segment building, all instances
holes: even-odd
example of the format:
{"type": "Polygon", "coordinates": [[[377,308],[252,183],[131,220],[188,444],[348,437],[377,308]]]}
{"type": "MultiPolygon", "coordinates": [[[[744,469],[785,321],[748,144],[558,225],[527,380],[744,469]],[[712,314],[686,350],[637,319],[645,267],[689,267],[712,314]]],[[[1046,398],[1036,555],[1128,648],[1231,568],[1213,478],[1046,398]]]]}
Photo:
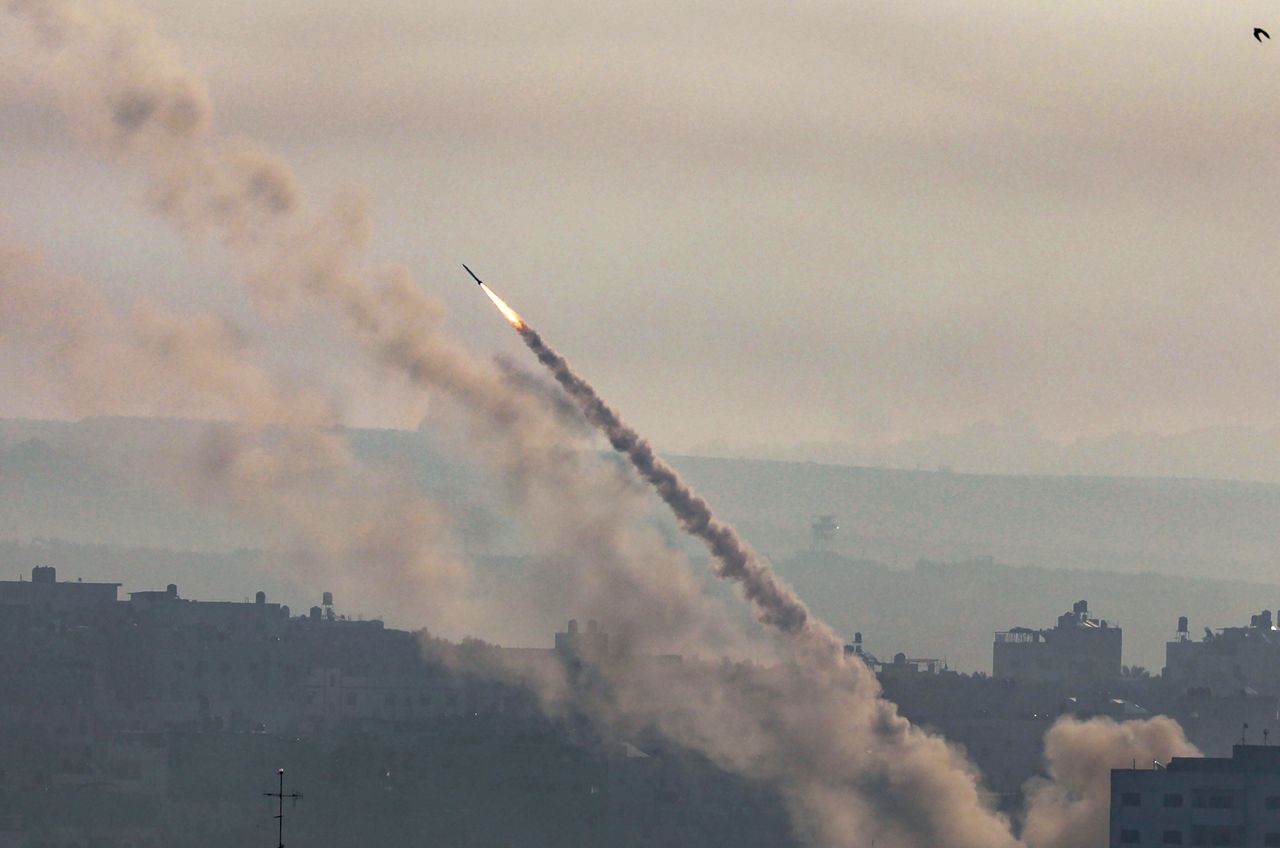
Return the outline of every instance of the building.
{"type": "Polygon", "coordinates": [[[1166,765],[1139,762],[1136,768],[1112,770],[1111,779],[1109,844],[1113,847],[1140,845],[1238,846],[1280,846],[1280,746],[1235,745],[1230,758],[1175,757],[1166,765]]]}
{"type": "Polygon", "coordinates": [[[556,633],[554,639],[555,651],[564,656],[582,659],[597,659],[608,655],[609,649],[609,637],[599,626],[597,621],[589,620],[585,633],[580,630],[578,620],[569,620],[566,631],[556,633]]]}
{"type": "Polygon", "coordinates": [[[1206,628],[1203,640],[1193,641],[1189,636],[1186,617],[1180,618],[1176,640],[1166,643],[1166,664],[1163,677],[1181,692],[1207,692],[1217,696],[1261,695],[1273,696],[1280,695],[1280,633],[1274,625],[1271,611],[1266,610],[1252,616],[1249,626],[1221,628],[1215,631],[1206,628]]]}
{"type": "Polygon", "coordinates": [[[1041,630],[1019,627],[995,634],[993,649],[993,674],[994,678],[1031,683],[1091,684],[1103,682],[1121,676],[1121,662],[1122,632],[1120,627],[1089,616],[1087,601],[1081,600],[1074,604],[1072,610],[1060,616],[1054,629],[1041,630]]]}
{"type": "Polygon", "coordinates": [[[114,604],[118,598],[119,583],[57,582],[56,569],[51,566],[36,566],[32,569],[30,581],[0,581],[0,606],[33,608],[46,613],[62,613],[114,604]]]}
{"type": "Polygon", "coordinates": [[[332,727],[342,722],[409,721],[428,719],[444,715],[461,715],[472,710],[463,683],[451,676],[420,674],[386,674],[379,676],[350,676],[336,668],[330,669],[315,669],[306,682],[306,713],[315,726],[332,727]]]}

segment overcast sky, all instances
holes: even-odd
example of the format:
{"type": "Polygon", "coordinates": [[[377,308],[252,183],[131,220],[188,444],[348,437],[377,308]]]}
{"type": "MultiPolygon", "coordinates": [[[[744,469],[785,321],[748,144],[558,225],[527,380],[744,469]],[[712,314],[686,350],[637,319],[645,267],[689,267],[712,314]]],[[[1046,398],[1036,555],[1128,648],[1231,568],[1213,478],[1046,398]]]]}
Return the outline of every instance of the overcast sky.
{"type": "MultiPolygon", "coordinates": [[[[286,157],[316,203],[349,184],[367,189],[378,225],[369,258],[403,263],[448,310],[451,330],[479,355],[528,355],[459,268],[464,260],[505,296],[638,426],[668,450],[719,440],[732,444],[885,440],[1015,417],[1058,439],[1227,425],[1271,427],[1280,419],[1280,96],[1280,42],[1255,43],[1254,25],[1280,30],[1280,6],[1258,2],[694,2],[334,0],[147,0],[141,6],[209,81],[220,133],[249,135],[286,157]]],[[[122,305],[148,295],[183,308],[218,308],[245,324],[299,380],[324,380],[344,395],[352,424],[413,426],[422,406],[368,380],[314,317],[266,332],[253,321],[216,248],[194,253],[142,207],[135,177],[77,147],[26,59],[27,35],[8,17],[0,21],[0,231],[41,250],[56,269],[102,282],[122,305]]],[[[0,415],[67,415],[35,389],[0,392],[0,415]]]]}

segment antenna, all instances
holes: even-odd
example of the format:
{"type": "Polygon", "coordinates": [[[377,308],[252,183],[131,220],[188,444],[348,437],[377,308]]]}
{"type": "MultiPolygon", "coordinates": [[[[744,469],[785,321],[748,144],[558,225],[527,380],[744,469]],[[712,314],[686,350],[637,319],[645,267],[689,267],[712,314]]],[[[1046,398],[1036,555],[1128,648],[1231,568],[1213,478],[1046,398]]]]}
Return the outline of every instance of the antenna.
{"type": "Polygon", "coordinates": [[[1247,745],[1247,731],[1249,726],[1247,722],[1242,724],[1242,728],[1241,745],[1247,745]]]}
{"type": "Polygon", "coordinates": [[[286,797],[292,799],[294,807],[297,801],[303,797],[300,793],[292,793],[286,796],[283,791],[284,768],[278,769],[279,787],[277,793],[262,793],[266,797],[276,798],[278,801],[278,812],[275,817],[278,821],[278,839],[279,843],[278,848],[284,848],[283,835],[283,821],[284,817],[283,808],[283,801],[286,797]]]}

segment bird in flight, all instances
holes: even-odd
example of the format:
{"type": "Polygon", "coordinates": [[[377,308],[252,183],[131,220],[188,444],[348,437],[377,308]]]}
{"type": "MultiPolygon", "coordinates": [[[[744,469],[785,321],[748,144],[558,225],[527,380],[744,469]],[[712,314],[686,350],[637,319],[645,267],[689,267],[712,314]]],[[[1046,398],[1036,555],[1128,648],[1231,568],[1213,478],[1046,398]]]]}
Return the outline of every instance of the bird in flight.
{"type": "Polygon", "coordinates": [[[1267,31],[1259,27],[1255,27],[1253,33],[1256,40],[1260,43],[1263,39],[1264,35],[1269,40],[1271,37],[1267,31]]]}

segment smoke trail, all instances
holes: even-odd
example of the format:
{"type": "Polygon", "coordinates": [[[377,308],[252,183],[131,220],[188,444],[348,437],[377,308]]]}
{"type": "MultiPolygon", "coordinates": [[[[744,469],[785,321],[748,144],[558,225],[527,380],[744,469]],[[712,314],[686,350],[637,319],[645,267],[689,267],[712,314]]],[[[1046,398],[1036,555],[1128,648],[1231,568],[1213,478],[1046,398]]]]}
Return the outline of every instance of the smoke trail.
{"type": "MultiPolygon", "coordinates": [[[[485,286],[486,293],[587,417],[629,461],[671,509],[685,530],[705,542],[716,559],[718,576],[737,581],[756,608],[759,619],[800,640],[800,667],[752,678],[744,693],[741,675],[718,683],[734,693],[734,708],[682,715],[678,721],[654,705],[651,719],[674,739],[695,739],[698,749],[723,754],[731,740],[718,738],[727,725],[735,742],[758,745],[755,756],[729,765],[776,780],[820,844],[864,845],[872,832],[891,844],[930,845],[996,845],[1016,842],[1002,819],[990,814],[972,784],[977,780],[971,765],[944,742],[913,727],[878,692],[861,661],[846,665],[830,648],[836,634],[816,618],[731,527],[716,519],[710,508],[523,318],[485,286]],[[773,713],[774,699],[789,708],[773,713]],[[764,722],[769,731],[752,726],[764,722]]],[[[1110,769],[1135,759],[1145,761],[1198,753],[1172,719],[1163,718],[1120,724],[1108,719],[1058,721],[1045,739],[1050,780],[1032,781],[1023,841],[1034,848],[1088,848],[1105,840],[1110,769]]],[[[625,700],[633,706],[645,703],[645,691],[629,691],[625,700]]],[[[676,684],[667,673],[662,685],[668,694],[676,684]]]]}
{"type": "Polygon", "coordinates": [[[649,705],[651,720],[672,737],[704,750],[727,767],[775,780],[809,833],[822,845],[849,846],[865,844],[870,833],[893,845],[1003,846],[1017,844],[1005,819],[994,812],[979,793],[975,769],[949,744],[916,728],[898,714],[896,706],[880,697],[879,684],[861,660],[845,661],[841,641],[830,627],[812,615],[795,593],[677,474],[518,313],[482,283],[484,291],[587,417],[629,461],[669,507],[685,531],[702,540],[713,554],[717,576],[737,582],[762,622],[776,629],[790,640],[799,664],[774,674],[737,676],[716,685],[722,697],[707,708],[706,675],[696,675],[704,695],[698,699],[692,686],[684,694],[700,706],[698,711],[671,710],[670,693],[679,686],[671,675],[638,688],[626,687],[635,681],[611,679],[633,711],[649,705]],[[743,759],[735,753],[750,741],[758,755],[743,759]],[[664,693],[658,704],[646,693],[654,689],[664,693]]]}
{"type": "Polygon", "coordinates": [[[669,465],[656,455],[650,444],[624,422],[570,366],[564,358],[546,343],[532,327],[522,320],[516,328],[525,343],[551,372],[557,381],[578,404],[584,415],[606,436],[613,448],[627,457],[638,472],[670,508],[685,531],[703,541],[713,554],[717,576],[737,581],[746,596],[756,607],[761,621],[789,634],[795,634],[808,627],[820,627],[834,650],[840,650],[840,640],[826,627],[813,620],[805,604],[738,535],[732,527],[717,519],[707,503],[669,465]]]}
{"type": "Polygon", "coordinates": [[[832,630],[812,616],[804,603],[741,538],[733,528],[717,519],[707,503],[666,463],[656,455],[649,443],[623,421],[571,367],[524,319],[487,285],[481,282],[482,289],[537,357],[576,403],[588,421],[606,436],[614,449],[628,458],[634,468],[668,506],[686,532],[702,540],[711,551],[717,576],[735,581],[755,608],[761,621],[792,637],[807,636],[807,647],[826,653],[828,660],[841,656],[842,642],[832,630]]]}

